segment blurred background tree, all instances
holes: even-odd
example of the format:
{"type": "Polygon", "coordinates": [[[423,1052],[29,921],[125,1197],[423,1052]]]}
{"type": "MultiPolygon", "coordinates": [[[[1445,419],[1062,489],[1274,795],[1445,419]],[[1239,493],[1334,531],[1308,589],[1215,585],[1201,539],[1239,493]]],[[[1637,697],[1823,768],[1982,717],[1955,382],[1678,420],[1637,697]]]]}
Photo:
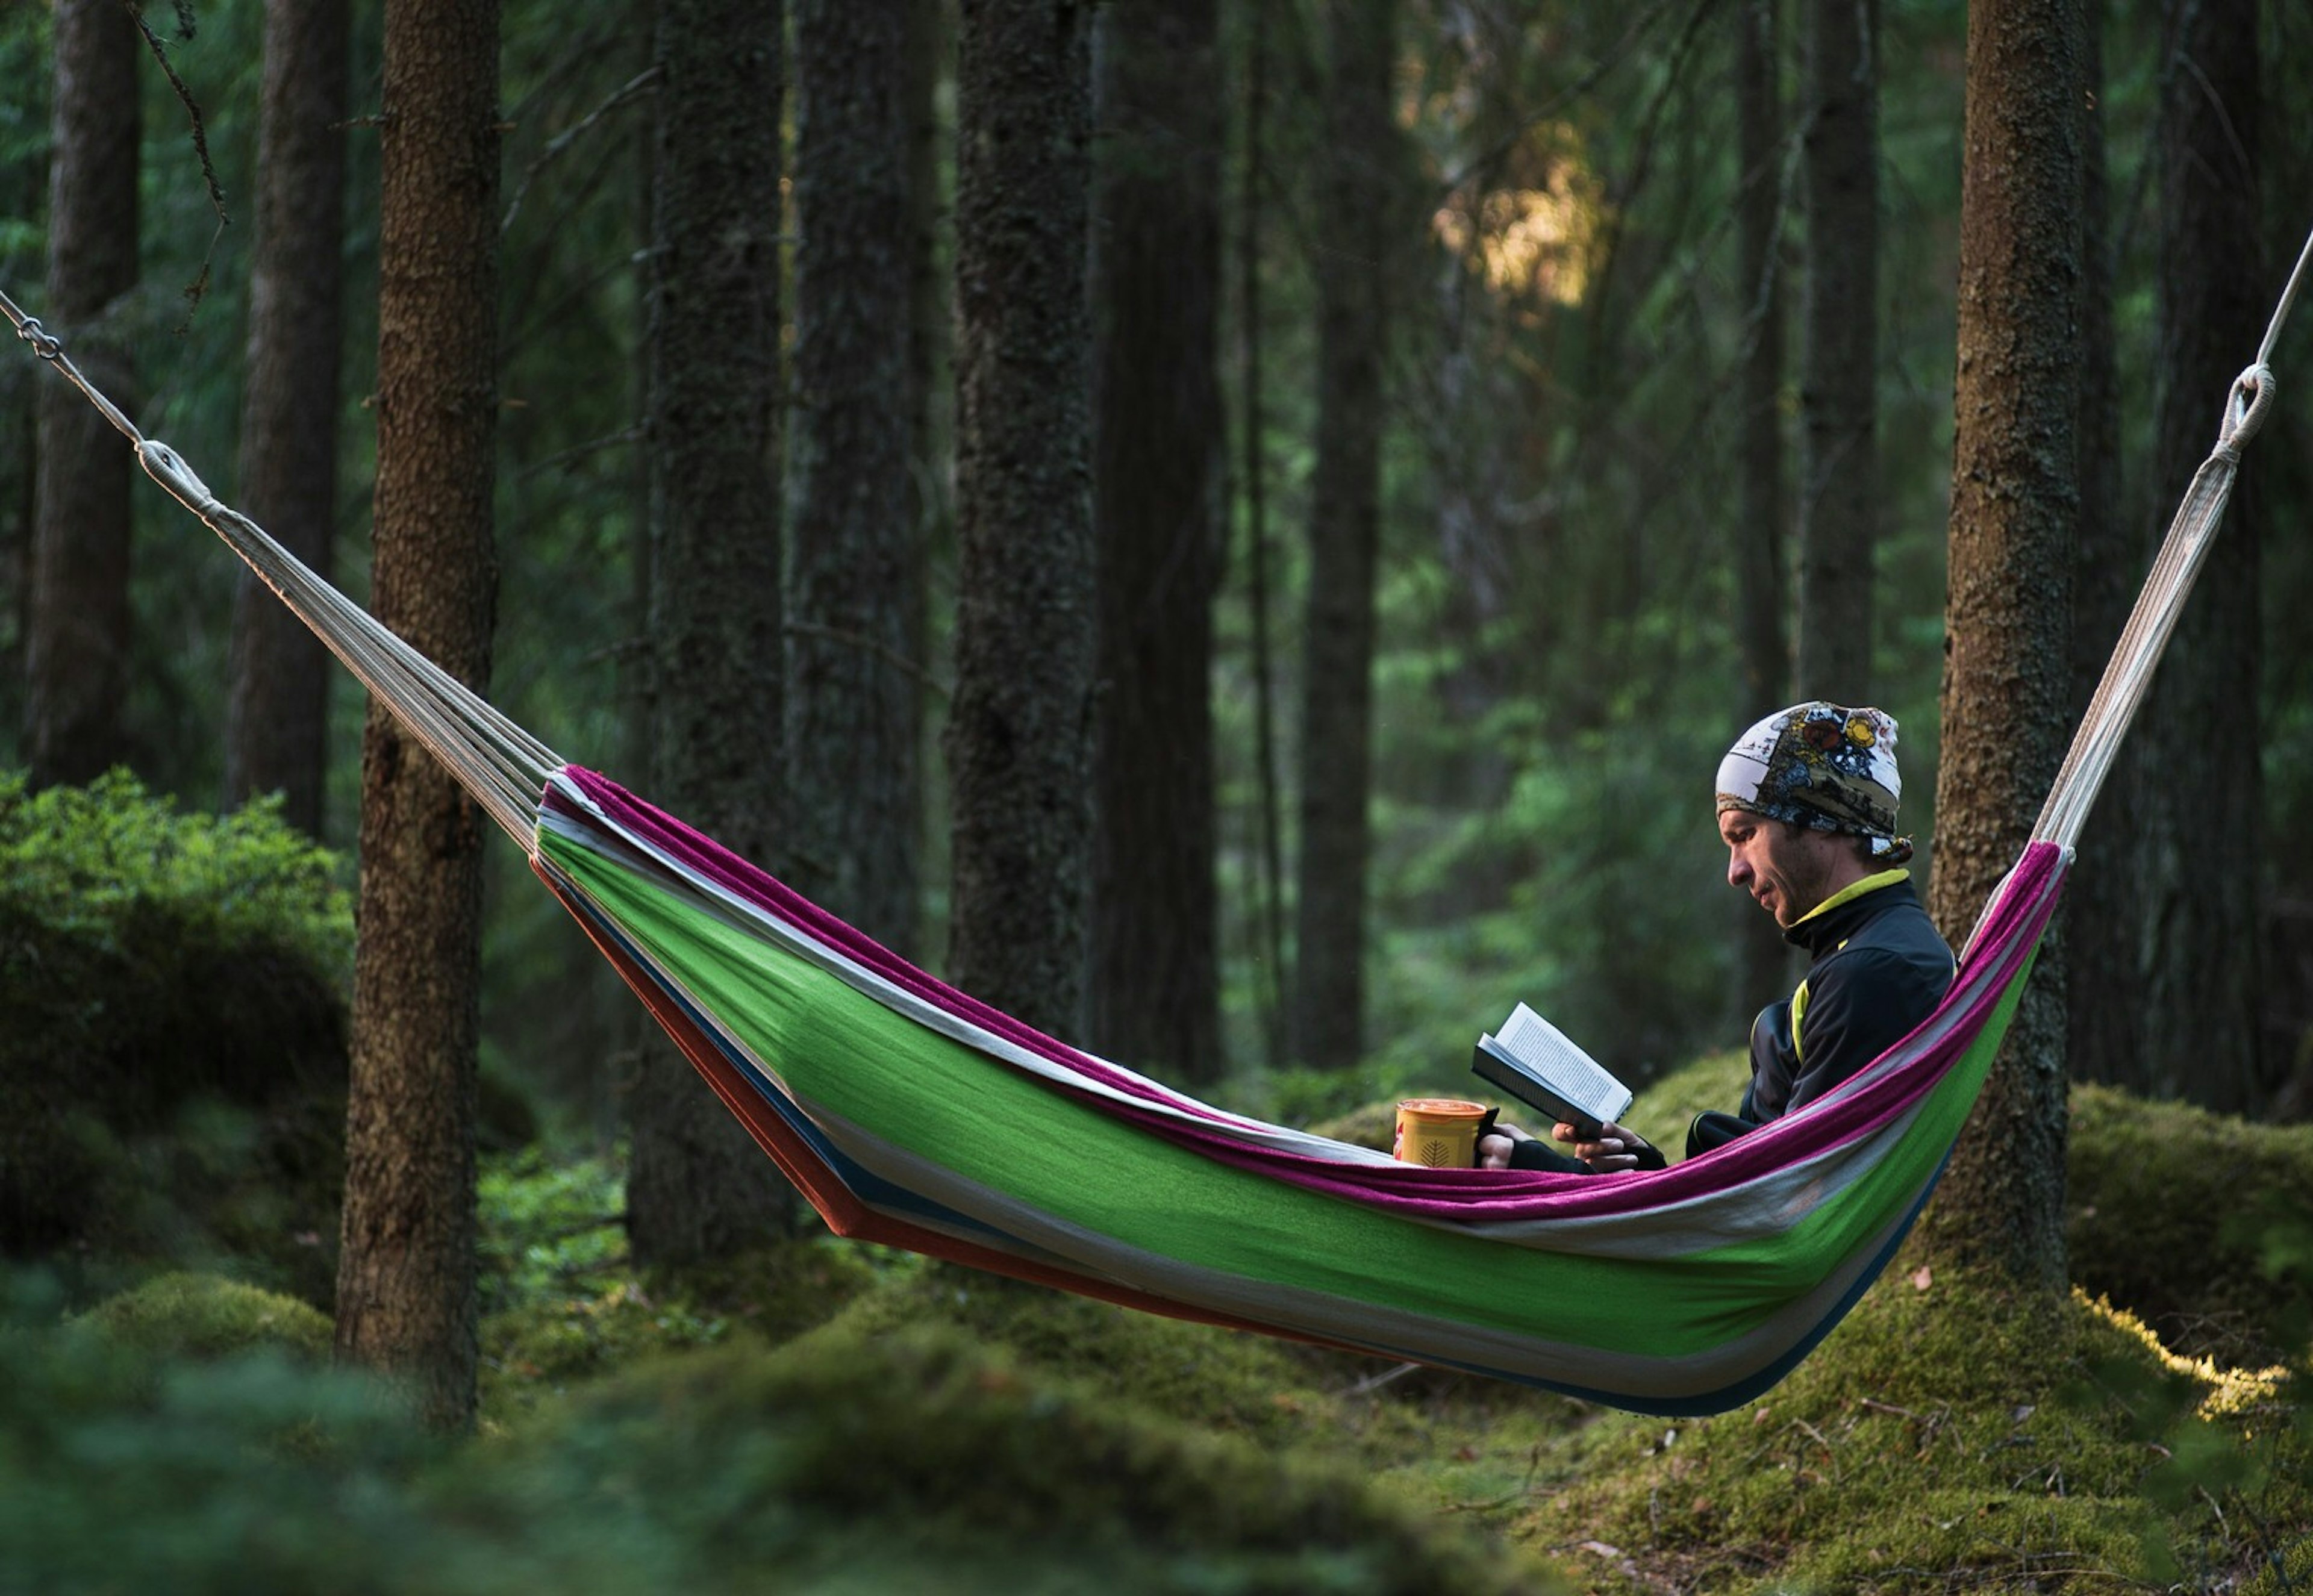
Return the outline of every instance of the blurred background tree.
{"type": "Polygon", "coordinates": [[[1221,65],[1218,7],[1209,0],[1126,0],[1104,10],[1099,24],[1093,267],[1094,529],[1098,601],[1089,1045],[1109,1057],[1132,1058],[1183,1083],[1209,1083],[1222,1076],[1216,874],[1212,612],[1222,546],[1224,439],[1218,372],[1221,271],[1222,103],[1208,91],[1221,65]]]}
{"type": "MultiPolygon", "coordinates": [[[[267,4],[248,296],[248,349],[237,473],[238,507],[262,526],[280,528],[283,547],[327,580],[334,566],[343,364],[346,106],[349,18],[347,0],[271,0],[267,4]]],[[[250,571],[236,581],[224,739],[224,803],[234,808],[253,796],[279,792],[286,820],[312,836],[321,835],[330,662],[319,642],[250,571]]]]}
{"type": "MultiPolygon", "coordinates": [[[[40,388],[30,566],[24,604],[25,757],[35,784],[86,783],[131,754],[123,710],[129,672],[132,466],[106,420],[68,389],[52,383],[40,388]]],[[[46,264],[47,310],[88,362],[84,370],[127,407],[137,402],[136,346],[153,331],[138,319],[140,116],[138,18],[105,0],[66,0],[55,9],[46,264]]]]}
{"type": "MultiPolygon", "coordinates": [[[[781,189],[763,181],[763,157],[781,141],[786,21],[781,0],[679,0],[655,6],[646,398],[642,424],[649,475],[647,645],[651,776],[672,807],[766,869],[783,870],[794,851],[786,805],[780,452],[783,434],[781,189]]],[[[626,1105],[632,1139],[627,1219],[638,1258],[655,1264],[725,1257],[780,1233],[798,1206],[791,1191],[665,1038],[650,1033],[640,1048],[626,1105]]]]}

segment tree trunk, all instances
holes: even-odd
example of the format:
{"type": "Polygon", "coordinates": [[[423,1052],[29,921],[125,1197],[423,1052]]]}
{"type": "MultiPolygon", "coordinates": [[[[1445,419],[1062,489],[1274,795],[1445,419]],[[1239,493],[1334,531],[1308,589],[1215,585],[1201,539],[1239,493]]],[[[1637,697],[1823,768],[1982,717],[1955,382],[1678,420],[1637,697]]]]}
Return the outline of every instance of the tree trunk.
{"type": "MultiPolygon", "coordinates": [[[[777,873],[786,867],[780,827],[782,618],[778,452],[779,224],[774,173],[779,169],[782,8],[778,0],[663,0],[658,12],[650,381],[654,558],[650,587],[657,799],[735,851],[777,873]]],[[[783,1233],[795,1214],[795,1197],[773,1164],[670,1045],[655,1037],[645,1048],[629,1102],[632,1139],[628,1208],[633,1253],[646,1266],[728,1256],[783,1233]]]]}
{"type": "Polygon", "coordinates": [[[1880,491],[1876,438],[1878,345],[1878,0],[1807,0],[1807,79],[1809,111],[1804,145],[1808,267],[1803,311],[1802,434],[1799,526],[1798,679],[1802,694],[1847,702],[1870,701],[1874,640],[1874,565],[1880,491]]]}
{"type": "Polygon", "coordinates": [[[1099,608],[1091,1044],[1104,1055],[1188,1081],[1213,1082],[1222,1072],[1218,993],[1211,668],[1213,590],[1218,570],[1221,431],[1216,356],[1220,268],[1218,44],[1215,0],[1114,0],[1103,19],[1098,119],[1103,134],[1095,215],[1095,504],[1099,608]]]}
{"type": "MultiPolygon", "coordinates": [[[[110,423],[69,384],[48,381],[40,388],[36,512],[26,636],[26,757],[32,785],[83,784],[131,756],[123,718],[131,623],[128,594],[133,457],[110,423]]],[[[47,274],[48,321],[84,375],[131,417],[137,399],[127,329],[111,324],[138,278],[139,57],[142,47],[133,19],[117,0],[57,0],[54,22],[54,90],[47,274]]]]}
{"type": "Polygon", "coordinates": [[[30,617],[30,575],[37,507],[35,487],[39,453],[39,417],[41,395],[38,385],[23,381],[0,402],[0,425],[9,435],[0,443],[0,592],[7,594],[7,614],[0,627],[0,725],[23,727],[24,645],[30,617]]]}
{"type": "MultiPolygon", "coordinates": [[[[38,514],[36,489],[40,403],[54,374],[40,372],[34,363],[21,362],[11,378],[0,379],[0,591],[6,607],[0,614],[0,748],[13,762],[22,764],[15,738],[24,728],[25,640],[29,622],[33,547],[38,514]]],[[[0,214],[31,216],[44,213],[49,183],[48,144],[44,140],[39,147],[0,159],[0,214]]],[[[32,73],[21,81],[24,114],[33,126],[46,126],[50,107],[40,98],[52,83],[32,73]]]]}
{"type": "MultiPolygon", "coordinates": [[[[339,1355],[408,1379],[427,1421],[444,1428],[471,1425],[477,1399],[475,1129],[482,829],[480,811],[424,749],[373,704],[364,737],[358,921],[346,1187],[335,1329],[339,1355]]],[[[498,133],[497,0],[392,1],[386,6],[382,103],[377,438],[372,606],[379,618],[450,673],[478,688],[488,681],[497,576],[493,539],[498,133]]]]}
{"type": "MultiPolygon", "coordinates": [[[[1781,409],[1787,330],[1781,267],[1783,134],[1779,91],[1779,0],[1743,0],[1735,10],[1740,188],[1737,202],[1741,290],[1747,308],[1740,376],[1742,510],[1734,528],[1741,696],[1729,723],[1739,728],[1793,699],[1786,574],[1789,513],[1781,409]]],[[[1737,1006],[1746,1020],[1757,1005],[1787,988],[1791,951],[1775,925],[1742,895],[1736,894],[1737,1006]]]]}
{"type": "Polygon", "coordinates": [[[1271,71],[1267,12],[1253,6],[1244,21],[1244,166],[1237,193],[1237,341],[1242,348],[1236,422],[1241,478],[1237,487],[1244,503],[1244,605],[1253,690],[1253,849],[1259,869],[1252,911],[1253,964],[1262,975],[1253,1001],[1261,1014],[1261,1063],[1284,1069],[1290,1048],[1286,944],[1286,856],[1281,784],[1277,776],[1277,652],[1270,642],[1270,475],[1268,471],[1268,408],[1262,401],[1262,350],[1268,343],[1268,314],[1261,288],[1262,174],[1269,159],[1265,127],[1271,71]]]}
{"type": "Polygon", "coordinates": [[[930,829],[933,784],[943,773],[925,735],[946,705],[936,696],[942,663],[936,656],[928,592],[932,570],[954,568],[954,524],[949,492],[954,439],[952,362],[953,281],[945,232],[949,217],[950,128],[941,105],[942,84],[952,81],[954,0],[923,0],[905,6],[909,309],[908,392],[910,565],[918,576],[910,587],[910,611],[906,621],[909,656],[927,671],[916,692],[917,783],[909,795],[914,807],[909,821],[919,860],[918,940],[905,951],[917,957],[934,937],[923,922],[923,878],[938,868],[933,850],[945,844],[930,829]]]}
{"type": "MultiPolygon", "coordinates": [[[[2071,537],[2078,510],[2075,437],[2078,401],[2085,27],[2081,0],[1979,0],[1970,8],[1960,250],[1955,456],[1931,914],[1956,948],[2021,849],[2061,761],[2070,719],[2071,537]]],[[[1922,1230],[1931,1255],[1988,1266],[2028,1287],[2061,1293],[2065,1284],[2062,1201],[2066,1131],[2063,987],[2060,938],[2050,937],[1922,1230]]]]}
{"type": "Polygon", "coordinates": [[[1269,48],[1265,10],[1256,5],[1246,19],[1242,168],[1235,255],[1239,300],[1241,495],[1244,504],[1249,664],[1253,698],[1254,839],[1251,846],[1259,865],[1252,914],[1253,961],[1263,976],[1255,987],[1264,1064],[1272,1070],[1285,1067],[1289,1053],[1288,968],[1284,946],[1285,869],[1278,744],[1267,481],[1263,380],[1266,320],[1262,282],[1269,48]]]}
{"type": "MultiPolygon", "coordinates": [[[[653,348],[648,338],[637,340],[629,357],[633,428],[640,443],[626,453],[624,551],[628,579],[619,612],[622,633],[617,671],[619,769],[637,773],[647,784],[656,774],[655,662],[651,651],[654,458],[648,440],[653,348]]],[[[585,1072],[587,1121],[597,1153],[608,1155],[617,1148],[627,1128],[629,1091],[650,1049],[669,1047],[649,1011],[631,1000],[620,982],[602,1047],[595,1049],[585,1072]]],[[[647,241],[653,234],[655,174],[655,109],[646,110],[641,147],[628,163],[633,236],[647,241]]],[[[629,28],[623,43],[636,73],[653,70],[656,57],[655,30],[657,0],[625,0],[629,28]]],[[[633,291],[639,304],[648,307],[656,267],[647,250],[634,259],[633,291]]],[[[592,946],[574,949],[574,956],[596,959],[592,946]]]]}
{"type": "MultiPolygon", "coordinates": [[[[2268,1074],[2260,1039],[2265,953],[2260,895],[2265,864],[2260,699],[2260,495],[2254,469],[2238,478],[2221,532],[2176,628],[2143,710],[2142,767],[2150,774],[2136,792],[2136,872],[2142,894],[2134,971],[2142,995],[2141,1087],[2229,1112],[2257,1112],[2278,1077],[2268,1074]]],[[[2203,0],[2183,9],[2188,31],[2174,43],[2182,59],[2160,109],[2155,451],[2161,529],[2207,452],[2230,381],[2256,355],[2272,285],[2260,267],[2257,131],[2260,120],[2257,0],[2203,0]]]]}
{"type": "MultiPolygon", "coordinates": [[[[338,420],[341,358],[345,112],[349,37],[346,0],[269,0],[267,5],[238,502],[247,514],[326,581],[330,576],[336,507],[338,420]]],[[[320,642],[251,573],[243,572],[235,594],[224,797],[229,809],[263,793],[281,793],[284,818],[311,837],[321,832],[330,662],[320,642]]]]}
{"type": "Polygon", "coordinates": [[[951,962],[954,980],[975,995],[1050,1033],[1082,1035],[1091,821],[1090,690],[1095,620],[1088,493],[1088,320],[1086,307],[1090,6],[1067,0],[988,0],[965,6],[958,32],[957,347],[958,370],[956,688],[945,742],[952,783],[954,884],[951,962]]]}
{"type": "Polygon", "coordinates": [[[1329,8],[1332,51],[1325,190],[1315,267],[1319,293],[1317,433],[1310,515],[1311,557],[1305,633],[1300,856],[1297,873],[1295,1053],[1301,1063],[1322,1069],[1351,1065],[1361,1057],[1376,574],[1379,529],[1379,443],[1383,408],[1384,256],[1394,160],[1391,95],[1396,9],[1394,0],[1336,0],[1329,8]]]}
{"type": "MultiPolygon", "coordinates": [[[[2119,380],[2115,339],[2109,204],[2102,110],[2101,30],[2105,0],[2089,0],[2085,38],[2091,95],[2083,105],[2084,200],[2080,323],[2080,525],[2074,567],[2072,724],[2083,716],[2128,617],[2143,573],[2139,541],[2124,527],[2119,380]]],[[[2132,850],[2139,825],[2133,814],[2142,732],[2125,742],[2078,844],[2076,866],[2068,881],[2063,908],[2067,957],[2067,1057],[2072,1077],[2139,1088],[2143,1026],[2142,978],[2135,966],[2144,913],[2132,850]]]]}
{"type": "Polygon", "coordinates": [[[798,109],[795,197],[803,241],[795,259],[797,407],[792,468],[795,511],[787,558],[788,855],[794,885],[888,946],[914,947],[918,904],[919,656],[914,623],[920,577],[910,513],[910,229],[905,0],[801,0],[796,26],[798,109]]]}

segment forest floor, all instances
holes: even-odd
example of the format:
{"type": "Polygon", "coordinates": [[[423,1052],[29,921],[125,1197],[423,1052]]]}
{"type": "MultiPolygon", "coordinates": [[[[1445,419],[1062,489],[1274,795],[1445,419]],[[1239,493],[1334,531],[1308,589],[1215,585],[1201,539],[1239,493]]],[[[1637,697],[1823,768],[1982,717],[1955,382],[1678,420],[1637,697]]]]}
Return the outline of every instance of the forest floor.
{"type": "MultiPolygon", "coordinates": [[[[2091,1293],[2040,1301],[1900,1260],[1796,1372],[1754,1405],[1705,1420],[1652,1420],[1500,1383],[1158,1319],[814,1234],[722,1271],[646,1282],[626,1274],[601,1220],[610,1177],[528,1155],[497,1161],[484,1197],[492,1251],[479,1432],[452,1441],[422,1435],[372,1385],[327,1370],[328,1321],[307,1305],[211,1275],[166,1276],[61,1320],[33,1276],[17,1279],[0,1421],[0,1590],[497,1592],[551,1583],[572,1592],[1633,1592],[2313,1591],[2313,1415],[2304,1338],[2313,1127],[2254,1127],[2090,1092],[2076,1100],[2072,1247],[2087,1275],[2118,1281],[2149,1250],[2170,1294],[2150,1313],[2091,1293]],[[2222,1184],[2203,1191],[2187,1171],[2213,1141],[2227,1152],[2222,1184]]],[[[1724,1095],[1732,1060],[1712,1060],[1648,1093],[1660,1118],[1724,1095]]]]}

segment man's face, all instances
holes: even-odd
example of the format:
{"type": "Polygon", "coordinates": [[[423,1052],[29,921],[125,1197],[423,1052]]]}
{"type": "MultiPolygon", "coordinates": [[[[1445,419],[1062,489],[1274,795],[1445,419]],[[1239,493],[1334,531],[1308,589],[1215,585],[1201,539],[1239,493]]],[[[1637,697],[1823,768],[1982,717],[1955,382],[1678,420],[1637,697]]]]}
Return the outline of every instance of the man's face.
{"type": "Polygon", "coordinates": [[[1852,846],[1837,834],[1784,824],[1744,811],[1728,810],[1718,815],[1719,833],[1729,852],[1728,880],[1731,885],[1746,890],[1786,929],[1820,905],[1838,889],[1843,864],[1852,856],[1852,846]]]}

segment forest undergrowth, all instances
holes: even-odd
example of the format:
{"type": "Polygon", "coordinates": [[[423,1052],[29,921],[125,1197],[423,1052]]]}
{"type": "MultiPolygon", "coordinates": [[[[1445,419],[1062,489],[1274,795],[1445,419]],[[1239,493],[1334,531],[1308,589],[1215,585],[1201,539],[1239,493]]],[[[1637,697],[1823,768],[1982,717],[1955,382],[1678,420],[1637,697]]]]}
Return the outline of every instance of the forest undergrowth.
{"type": "MultiPolygon", "coordinates": [[[[2313,1293],[2300,1194],[2313,1188],[2313,1130],[2247,1127],[2099,1092],[2079,1110],[2071,1241],[2088,1276],[2161,1249],[2162,1328],[2083,1286],[2054,1302],[1899,1262],[1792,1376],[1752,1406],[1703,1420],[1653,1420],[1474,1378],[1159,1319],[811,1232],[734,1266],[664,1278],[635,1276],[616,1243],[617,1163],[512,1153],[489,1161],[483,1425],[465,1441],[423,1435],[378,1386],[328,1367],[329,1321],[309,1306],[212,1272],[170,1274],[76,1311],[40,1273],[17,1276],[0,1414],[0,1590],[484,1592],[544,1579],[577,1592],[655,1590],[1316,1592],[2301,1591],[2313,1583],[2313,1442],[2303,1333],[2313,1293]],[[2218,1137],[2232,1163],[2197,1179],[2192,1152],[2218,1137]]],[[[1733,1061],[1709,1059],[1649,1093],[1658,1116],[1720,1092],[1733,1061]]]]}

